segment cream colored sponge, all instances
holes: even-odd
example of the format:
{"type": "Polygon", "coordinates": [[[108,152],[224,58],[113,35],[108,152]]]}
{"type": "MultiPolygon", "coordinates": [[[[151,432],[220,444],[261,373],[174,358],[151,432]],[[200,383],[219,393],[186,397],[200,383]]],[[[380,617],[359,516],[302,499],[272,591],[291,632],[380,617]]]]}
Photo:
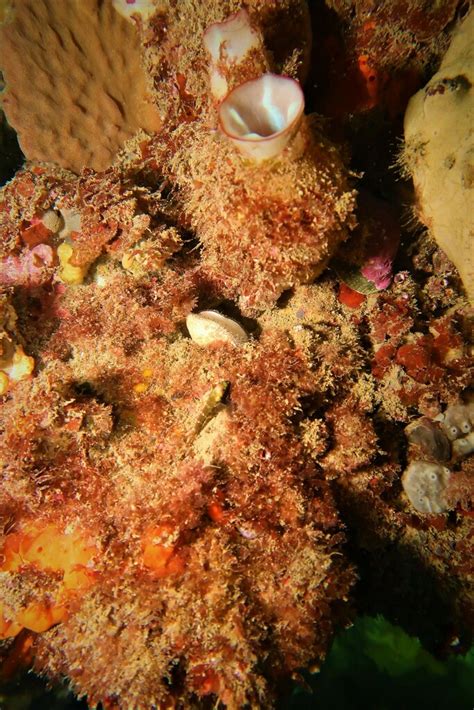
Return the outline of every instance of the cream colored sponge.
{"type": "Polygon", "coordinates": [[[474,302],[474,131],[474,12],[472,11],[457,29],[439,70],[425,87],[411,98],[405,116],[405,147],[402,158],[404,164],[413,178],[417,195],[420,217],[440,247],[457,268],[470,300],[474,302]]]}

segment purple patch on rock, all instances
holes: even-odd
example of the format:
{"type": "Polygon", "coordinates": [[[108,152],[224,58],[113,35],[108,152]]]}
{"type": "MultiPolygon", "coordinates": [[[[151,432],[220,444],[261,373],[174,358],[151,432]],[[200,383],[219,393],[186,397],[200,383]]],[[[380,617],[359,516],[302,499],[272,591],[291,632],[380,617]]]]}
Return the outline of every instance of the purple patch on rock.
{"type": "Polygon", "coordinates": [[[360,268],[360,272],[366,279],[374,284],[377,290],[383,290],[389,286],[392,278],[393,264],[398,250],[400,239],[400,230],[398,222],[390,206],[379,199],[365,193],[363,197],[362,210],[367,214],[369,227],[366,238],[363,262],[360,268]]]}

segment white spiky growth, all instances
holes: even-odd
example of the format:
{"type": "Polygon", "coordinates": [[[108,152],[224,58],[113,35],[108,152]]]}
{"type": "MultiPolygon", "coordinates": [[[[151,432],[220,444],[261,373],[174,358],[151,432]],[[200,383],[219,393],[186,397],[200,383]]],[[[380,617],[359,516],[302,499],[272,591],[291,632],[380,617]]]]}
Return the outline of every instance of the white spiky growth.
{"type": "Polygon", "coordinates": [[[245,155],[255,161],[270,159],[280,154],[299,127],[304,111],[304,96],[300,84],[291,78],[269,73],[256,79],[248,81],[232,91],[221,105],[219,111],[219,124],[222,131],[231,142],[245,155]]]}

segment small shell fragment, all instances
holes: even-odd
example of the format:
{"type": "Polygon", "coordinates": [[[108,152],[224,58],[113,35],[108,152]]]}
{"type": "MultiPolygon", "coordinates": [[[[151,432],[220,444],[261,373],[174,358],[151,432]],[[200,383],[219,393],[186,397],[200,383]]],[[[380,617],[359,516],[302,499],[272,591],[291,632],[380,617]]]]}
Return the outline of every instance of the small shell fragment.
{"type": "Polygon", "coordinates": [[[192,340],[199,345],[206,346],[219,341],[231,343],[234,345],[240,345],[244,343],[248,340],[248,336],[244,329],[235,321],[222,315],[216,311],[209,310],[187,315],[186,325],[192,340]]]}

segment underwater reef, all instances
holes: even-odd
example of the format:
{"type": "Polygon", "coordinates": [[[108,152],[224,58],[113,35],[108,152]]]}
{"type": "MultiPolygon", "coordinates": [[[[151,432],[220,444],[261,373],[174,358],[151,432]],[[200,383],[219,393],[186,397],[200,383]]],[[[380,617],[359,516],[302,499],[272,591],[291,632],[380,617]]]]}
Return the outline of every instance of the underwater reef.
{"type": "MultiPolygon", "coordinates": [[[[52,683],[65,683],[90,708],[276,708],[294,682],[305,688],[305,669],[317,673],[337,633],[351,626],[357,614],[381,614],[420,640],[439,660],[468,652],[474,633],[474,410],[472,328],[472,214],[460,208],[472,192],[472,92],[466,43],[473,16],[468,3],[444,2],[426,12],[422,1],[383,3],[288,0],[5,0],[0,3],[0,68],[3,78],[2,109],[26,159],[0,190],[0,679],[6,684],[28,667],[52,683]]],[[[440,661],[416,649],[422,666],[443,674],[440,661]]],[[[412,649],[400,630],[395,642],[412,649]]]]}

